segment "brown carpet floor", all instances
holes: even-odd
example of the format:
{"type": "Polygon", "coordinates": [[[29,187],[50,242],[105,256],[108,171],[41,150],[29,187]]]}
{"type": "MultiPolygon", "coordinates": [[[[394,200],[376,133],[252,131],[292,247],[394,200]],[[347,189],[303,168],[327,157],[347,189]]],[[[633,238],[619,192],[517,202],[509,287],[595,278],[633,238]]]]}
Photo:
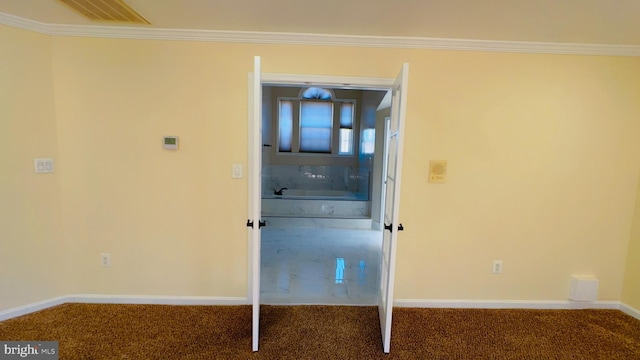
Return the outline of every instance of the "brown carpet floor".
{"type": "Polygon", "coordinates": [[[504,310],[395,308],[394,312],[391,354],[382,353],[377,311],[375,307],[317,306],[262,306],[260,352],[251,352],[251,308],[247,306],[190,306],[65,304],[0,323],[0,340],[57,340],[60,344],[60,359],[398,359],[640,359],[640,321],[615,310],[504,310]]]}

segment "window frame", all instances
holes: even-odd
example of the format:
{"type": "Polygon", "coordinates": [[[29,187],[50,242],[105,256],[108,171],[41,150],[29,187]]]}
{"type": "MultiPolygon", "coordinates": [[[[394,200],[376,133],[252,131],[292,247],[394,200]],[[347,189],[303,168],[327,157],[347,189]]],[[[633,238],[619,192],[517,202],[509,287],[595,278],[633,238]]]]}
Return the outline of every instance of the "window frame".
{"type": "Polygon", "coordinates": [[[357,143],[357,137],[356,135],[359,122],[357,117],[358,111],[358,101],[354,98],[342,98],[338,99],[334,96],[331,100],[313,99],[302,99],[301,95],[307,88],[301,89],[299,97],[285,96],[277,96],[276,99],[274,119],[275,153],[278,156],[297,156],[326,157],[355,158],[359,147],[357,143]],[[330,145],[330,152],[308,152],[300,151],[301,136],[300,132],[301,126],[301,109],[303,101],[332,102],[332,120],[330,145]],[[292,125],[291,151],[280,151],[280,113],[281,101],[292,101],[292,125]],[[343,103],[348,103],[352,104],[351,145],[351,153],[339,154],[340,146],[341,112],[343,103]]]}
{"type": "MultiPolygon", "coordinates": [[[[333,141],[335,137],[334,131],[336,114],[335,107],[335,102],[332,100],[310,99],[300,99],[298,110],[299,115],[298,124],[299,129],[297,138],[299,147],[299,153],[322,154],[333,154],[334,150],[334,145],[333,141]],[[303,140],[303,130],[308,127],[303,126],[303,120],[302,116],[303,112],[303,107],[306,103],[307,105],[314,104],[330,104],[330,125],[328,129],[329,133],[328,144],[329,146],[328,151],[316,151],[302,150],[303,140]]],[[[278,116],[278,120],[280,120],[280,116],[278,116]]]]}
{"type": "Polygon", "coordinates": [[[355,141],[356,115],[356,104],[355,99],[353,102],[347,101],[340,103],[340,111],[337,131],[338,135],[337,139],[338,141],[338,146],[337,151],[339,156],[354,156],[356,147],[355,141]],[[348,126],[342,124],[342,120],[343,110],[345,104],[351,104],[351,124],[348,126]],[[346,129],[350,130],[349,135],[350,136],[349,143],[349,148],[348,152],[343,153],[341,150],[342,142],[342,129],[346,129]]]}

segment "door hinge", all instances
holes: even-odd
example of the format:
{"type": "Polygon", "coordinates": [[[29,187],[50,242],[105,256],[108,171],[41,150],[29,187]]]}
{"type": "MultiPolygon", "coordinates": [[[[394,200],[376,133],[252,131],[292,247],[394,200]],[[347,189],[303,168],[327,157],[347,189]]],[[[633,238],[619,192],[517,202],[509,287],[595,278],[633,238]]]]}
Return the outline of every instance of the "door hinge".
{"type": "MultiPolygon", "coordinates": [[[[390,225],[384,224],[384,229],[386,230],[390,230],[388,231],[393,232],[393,224],[388,224],[390,225]]],[[[403,231],[404,229],[403,225],[399,223],[397,231],[403,231]]]]}
{"type": "MultiPolygon", "coordinates": [[[[246,225],[248,227],[254,228],[254,221],[248,219],[246,225]]],[[[266,222],[264,221],[259,220],[258,222],[259,230],[262,227],[266,226],[266,222]]]]}

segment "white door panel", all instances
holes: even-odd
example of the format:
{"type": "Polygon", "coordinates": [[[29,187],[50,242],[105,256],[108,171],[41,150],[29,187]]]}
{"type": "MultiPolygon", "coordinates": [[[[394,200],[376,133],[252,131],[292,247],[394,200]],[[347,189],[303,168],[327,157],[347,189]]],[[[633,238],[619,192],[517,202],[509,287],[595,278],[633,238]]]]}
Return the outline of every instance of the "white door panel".
{"type": "Polygon", "coordinates": [[[250,92],[251,94],[249,108],[250,113],[249,126],[250,130],[249,141],[250,152],[249,157],[250,168],[249,173],[249,212],[248,221],[253,223],[252,226],[248,226],[251,257],[251,276],[252,316],[252,350],[257,352],[259,344],[260,296],[260,262],[261,234],[260,230],[261,202],[262,136],[262,91],[260,57],[256,56],[254,59],[254,69],[250,92]]]}
{"type": "Polygon", "coordinates": [[[404,124],[406,109],[406,95],[409,64],[405,63],[397,78],[392,91],[392,102],[390,126],[387,135],[387,151],[386,166],[384,218],[384,226],[380,284],[379,301],[379,312],[384,352],[388,353],[390,349],[394,286],[396,254],[398,231],[402,229],[399,223],[399,208],[402,161],[402,151],[404,124]]]}

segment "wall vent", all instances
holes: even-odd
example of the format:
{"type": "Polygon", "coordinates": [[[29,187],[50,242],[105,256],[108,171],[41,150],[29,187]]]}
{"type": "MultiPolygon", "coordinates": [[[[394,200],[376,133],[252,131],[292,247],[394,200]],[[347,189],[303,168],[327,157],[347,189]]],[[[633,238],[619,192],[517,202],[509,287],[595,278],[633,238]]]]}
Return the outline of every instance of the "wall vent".
{"type": "Polygon", "coordinates": [[[598,292],[599,280],[593,276],[572,275],[571,278],[570,292],[569,299],[575,301],[597,301],[598,292]]]}
{"type": "Polygon", "coordinates": [[[57,0],[60,2],[93,21],[116,22],[124,23],[147,24],[151,23],[128,5],[121,0],[57,0]]]}

